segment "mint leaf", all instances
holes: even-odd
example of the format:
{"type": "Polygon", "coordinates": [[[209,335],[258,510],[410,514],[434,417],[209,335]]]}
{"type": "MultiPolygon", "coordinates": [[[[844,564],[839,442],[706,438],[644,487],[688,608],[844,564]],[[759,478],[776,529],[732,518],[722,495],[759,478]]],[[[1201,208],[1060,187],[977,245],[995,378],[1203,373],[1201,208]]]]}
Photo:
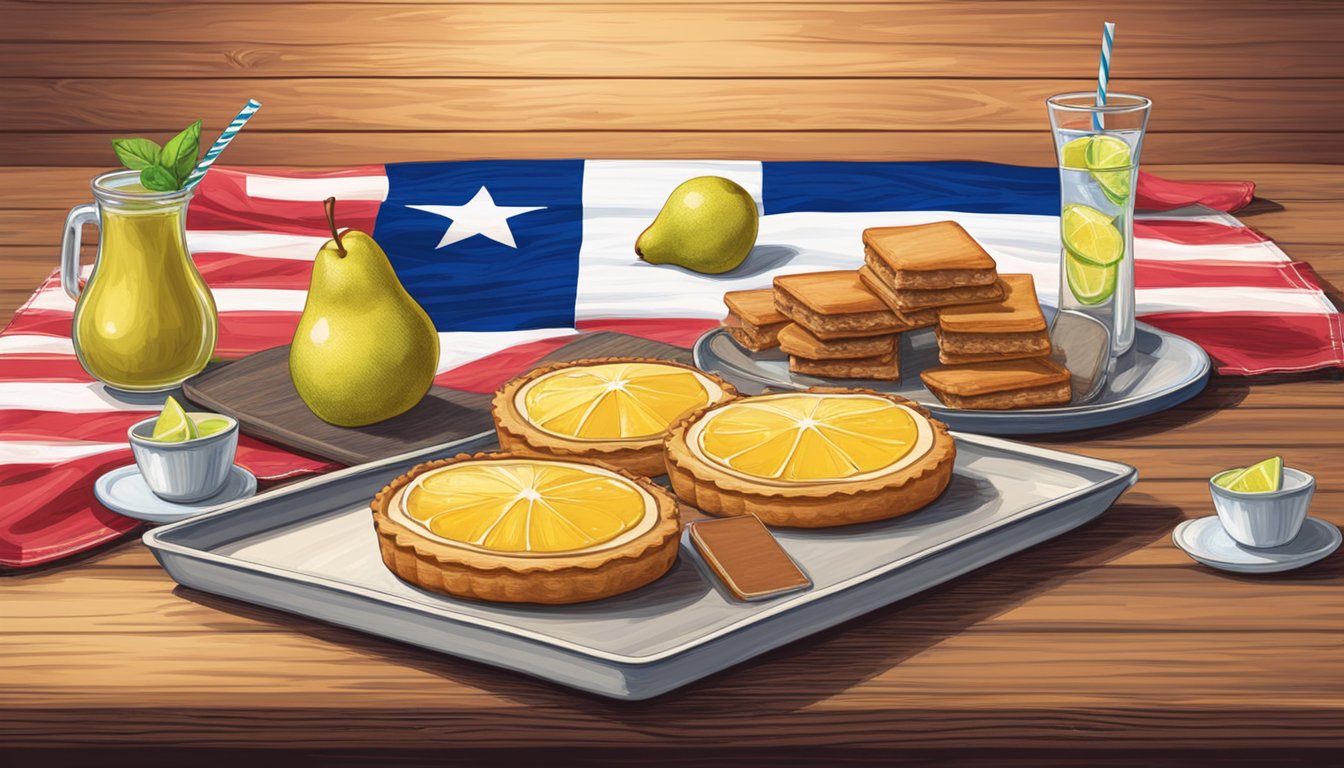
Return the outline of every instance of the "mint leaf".
{"type": "Polygon", "coordinates": [[[180,188],[173,172],[160,165],[151,165],[142,169],[140,175],[140,184],[150,191],[165,192],[176,191],[180,188]]]}
{"type": "Polygon", "coordinates": [[[185,181],[195,167],[199,150],[199,141],[201,130],[201,121],[198,120],[180,132],[165,144],[161,153],[159,164],[172,171],[180,187],[185,181]]]}
{"type": "Polygon", "coordinates": [[[112,140],[114,150],[120,160],[125,167],[132,170],[141,170],[159,163],[160,149],[156,143],[150,140],[141,138],[124,138],[112,140]]]}

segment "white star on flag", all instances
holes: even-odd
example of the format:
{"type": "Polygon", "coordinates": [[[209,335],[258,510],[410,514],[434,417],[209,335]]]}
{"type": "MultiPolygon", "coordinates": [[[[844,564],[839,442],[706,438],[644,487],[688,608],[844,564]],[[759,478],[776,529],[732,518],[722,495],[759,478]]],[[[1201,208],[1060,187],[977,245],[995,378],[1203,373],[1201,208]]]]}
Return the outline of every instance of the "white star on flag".
{"type": "Polygon", "coordinates": [[[471,200],[463,205],[409,205],[405,207],[423,211],[451,219],[452,223],[445,232],[435,250],[480,234],[516,250],[517,246],[508,222],[510,218],[533,211],[544,210],[544,207],[497,206],[486,186],[482,186],[471,200]]]}

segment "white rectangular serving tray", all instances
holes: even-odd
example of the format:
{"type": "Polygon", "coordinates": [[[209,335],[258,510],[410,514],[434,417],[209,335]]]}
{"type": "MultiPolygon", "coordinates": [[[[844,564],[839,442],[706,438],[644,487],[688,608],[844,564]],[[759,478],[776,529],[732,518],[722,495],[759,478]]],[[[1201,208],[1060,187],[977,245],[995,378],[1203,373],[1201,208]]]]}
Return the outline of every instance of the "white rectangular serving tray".
{"type": "Polygon", "coordinates": [[[669,573],[652,584],[617,598],[571,606],[521,606],[457,600],[409,586],[392,575],[381,562],[368,503],[383,485],[421,461],[497,447],[492,433],[340,471],[280,489],[218,511],[145,533],[144,540],[172,578],[185,586],[312,618],[515,671],[609,697],[634,700],[654,697],[796,640],[921,591],[1063,533],[1101,515],[1138,477],[1130,466],[988,437],[957,433],[958,455],[950,487],[937,501],[915,514],[883,522],[820,530],[773,530],[782,545],[813,581],[812,589],[757,603],[733,600],[683,536],[679,559],[669,573]]]}

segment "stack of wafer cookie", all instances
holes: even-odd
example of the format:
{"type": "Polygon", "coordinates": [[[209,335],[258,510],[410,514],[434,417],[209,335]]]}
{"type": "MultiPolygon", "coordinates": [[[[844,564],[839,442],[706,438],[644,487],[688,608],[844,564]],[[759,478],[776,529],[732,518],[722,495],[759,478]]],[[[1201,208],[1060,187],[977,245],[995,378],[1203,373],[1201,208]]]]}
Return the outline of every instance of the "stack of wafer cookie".
{"type": "Polygon", "coordinates": [[[946,307],[997,300],[1004,295],[993,258],[956,222],[946,221],[920,225],[870,228],[863,232],[865,263],[859,272],[861,280],[882,299],[908,325],[923,327],[935,324],[939,310],[946,307]]]}
{"type": "Polygon", "coordinates": [[[1006,274],[999,276],[1005,295],[998,301],[944,308],[940,311],[936,330],[941,366],[921,372],[921,378],[932,393],[946,404],[961,408],[986,409],[1010,409],[1066,404],[1071,400],[1070,372],[1049,359],[1052,349],[1047,325],[1039,305],[1032,276],[1006,274]]]}
{"type": "Polygon", "coordinates": [[[774,300],[777,309],[792,321],[778,333],[780,349],[790,355],[790,370],[796,373],[839,378],[899,380],[899,332],[911,329],[885,303],[863,285],[855,271],[829,271],[776,277],[774,281],[774,300]]]}
{"type": "Polygon", "coordinates": [[[730,335],[740,344],[748,349],[758,352],[779,346],[778,336],[781,329],[789,323],[789,318],[775,307],[774,292],[770,287],[763,289],[725,292],[724,302],[729,312],[723,324],[730,335]]]}

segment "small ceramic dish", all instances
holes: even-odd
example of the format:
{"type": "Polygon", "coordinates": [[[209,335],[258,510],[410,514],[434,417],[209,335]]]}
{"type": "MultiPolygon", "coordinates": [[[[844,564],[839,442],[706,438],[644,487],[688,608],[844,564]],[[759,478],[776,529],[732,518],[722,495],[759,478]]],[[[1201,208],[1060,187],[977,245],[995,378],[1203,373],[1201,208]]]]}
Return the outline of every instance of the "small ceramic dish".
{"type": "Polygon", "coordinates": [[[1285,466],[1280,490],[1269,492],[1243,492],[1231,491],[1216,484],[1215,480],[1227,473],[1220,473],[1209,480],[1209,486],[1217,515],[1228,535],[1239,544],[1259,548],[1273,548],[1288,544],[1297,536],[1307,515],[1315,488],[1315,478],[1307,472],[1285,466]]]}
{"type": "Polygon", "coordinates": [[[177,503],[164,500],[149,488],[138,467],[132,464],[115,469],[103,475],[95,482],[94,491],[96,498],[111,511],[135,519],[158,524],[173,523],[213,511],[228,504],[253,497],[257,490],[257,480],[249,471],[237,465],[232,466],[223,488],[213,496],[195,502],[177,503]]]}
{"type": "Polygon", "coordinates": [[[147,486],[156,495],[166,501],[180,503],[196,502],[216,495],[225,487],[234,464],[238,438],[238,422],[230,417],[209,413],[210,417],[229,421],[227,428],[207,436],[180,442],[160,442],[151,438],[157,416],[138,422],[127,431],[136,463],[147,486]]]}
{"type": "Polygon", "coordinates": [[[1176,527],[1172,535],[1173,543],[1198,562],[1216,569],[1237,573],[1269,573],[1291,570],[1312,564],[1330,555],[1339,547],[1342,539],[1340,530],[1328,522],[1314,518],[1308,518],[1297,536],[1290,543],[1274,548],[1257,548],[1244,546],[1231,538],[1217,517],[1208,516],[1198,519],[1186,520],[1176,527]]]}

